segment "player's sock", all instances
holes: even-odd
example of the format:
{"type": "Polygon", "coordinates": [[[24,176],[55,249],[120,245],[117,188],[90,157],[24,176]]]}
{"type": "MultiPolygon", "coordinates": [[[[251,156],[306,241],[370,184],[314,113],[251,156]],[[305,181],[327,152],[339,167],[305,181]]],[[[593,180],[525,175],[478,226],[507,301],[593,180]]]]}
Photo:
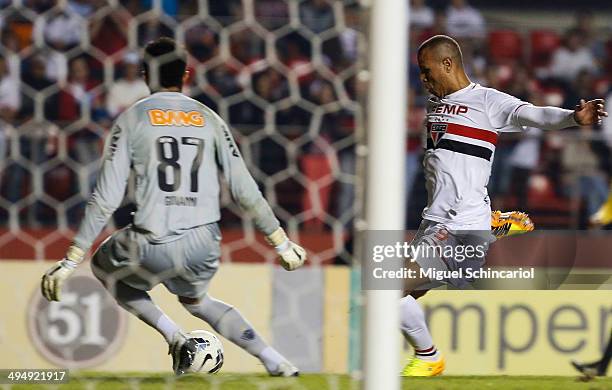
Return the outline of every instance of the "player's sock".
{"type": "Polygon", "coordinates": [[[221,301],[211,298],[208,294],[196,304],[187,304],[183,303],[183,306],[193,315],[205,321],[213,327],[216,331],[227,339],[239,346],[251,354],[259,358],[263,361],[260,357],[262,353],[268,346],[259,335],[240,313],[233,307],[221,301]]]}
{"type": "Polygon", "coordinates": [[[116,282],[114,290],[109,290],[115,297],[120,306],[127,310],[152,327],[162,334],[169,344],[172,342],[174,334],[180,330],[176,323],[163,313],[159,307],[155,305],[148,293],[144,291],[133,288],[121,282],[116,282]]]}
{"type": "Polygon", "coordinates": [[[607,346],[603,356],[600,362],[600,366],[599,368],[601,375],[605,375],[608,369],[610,362],[612,358],[612,331],[607,346]]]}
{"type": "Polygon", "coordinates": [[[279,368],[280,364],[287,361],[280,353],[273,348],[268,346],[260,353],[259,358],[265,366],[268,372],[274,372],[279,368]]]}
{"type": "Polygon", "coordinates": [[[430,361],[435,361],[440,358],[440,354],[435,347],[430,333],[427,326],[424,313],[420,306],[412,296],[408,295],[400,300],[400,325],[402,332],[408,341],[413,347],[415,351],[415,355],[420,359],[430,361]]]}

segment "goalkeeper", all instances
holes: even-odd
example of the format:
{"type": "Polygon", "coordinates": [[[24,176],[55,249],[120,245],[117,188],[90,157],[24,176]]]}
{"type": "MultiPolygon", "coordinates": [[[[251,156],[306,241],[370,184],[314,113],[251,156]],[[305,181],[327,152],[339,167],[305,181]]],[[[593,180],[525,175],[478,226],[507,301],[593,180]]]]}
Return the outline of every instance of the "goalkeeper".
{"type": "Polygon", "coordinates": [[[86,207],[84,219],[65,257],[45,273],[42,280],[42,294],[50,301],[59,301],[62,285],[84,259],[92,244],[122,200],[131,169],[136,178],[134,223],[105,240],[92,257],[91,265],[95,276],[105,285],[121,306],[161,333],[169,345],[175,373],[179,376],[189,366],[196,347],[181,330],[152,300],[147,291],[161,282],[191,314],[207,322],[219,333],[262,361],[269,374],[275,376],[294,376],[299,370],[267,344],[235,308],[208,295],[208,285],[218,268],[220,253],[219,171],[225,175],[233,198],[245,212],[252,214],[256,225],[279,254],[281,265],[290,271],[302,266],[307,257],[304,249],[289,240],[252,178],[224,121],[209,108],[181,93],[183,83],[186,79],[186,53],[170,38],[161,38],[146,45],[144,56],[144,77],[153,95],[136,103],[119,116],[108,137],[96,187],[86,207]]]}

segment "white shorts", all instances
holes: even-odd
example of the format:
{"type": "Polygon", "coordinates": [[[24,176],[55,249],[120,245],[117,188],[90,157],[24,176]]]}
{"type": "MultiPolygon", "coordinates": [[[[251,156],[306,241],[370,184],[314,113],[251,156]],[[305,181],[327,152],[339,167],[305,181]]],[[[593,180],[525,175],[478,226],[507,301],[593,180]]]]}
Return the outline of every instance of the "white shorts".
{"type": "Polygon", "coordinates": [[[143,233],[130,226],[114,233],[102,243],[93,256],[91,263],[92,270],[95,276],[111,289],[113,282],[120,281],[136,289],[148,291],[158,284],[163,283],[169,291],[178,296],[193,298],[199,298],[207,292],[210,281],[218,269],[220,254],[220,245],[221,235],[217,223],[200,226],[190,230],[180,238],[167,243],[153,244],[148,241],[143,233]]]}
{"type": "Polygon", "coordinates": [[[447,284],[457,288],[466,288],[474,280],[466,277],[465,269],[470,268],[474,270],[482,268],[485,263],[485,256],[489,246],[495,239],[489,230],[485,231],[479,230],[450,230],[444,224],[423,219],[416,234],[411,243],[412,247],[422,246],[427,247],[437,247],[441,250],[435,250],[415,252],[413,259],[420,267],[430,275],[436,274],[442,277],[434,279],[430,278],[432,284],[418,288],[423,289],[433,288],[442,284],[447,284]],[[462,277],[448,276],[452,271],[459,271],[462,277]],[[474,252],[465,250],[470,247],[475,248],[474,252]]]}

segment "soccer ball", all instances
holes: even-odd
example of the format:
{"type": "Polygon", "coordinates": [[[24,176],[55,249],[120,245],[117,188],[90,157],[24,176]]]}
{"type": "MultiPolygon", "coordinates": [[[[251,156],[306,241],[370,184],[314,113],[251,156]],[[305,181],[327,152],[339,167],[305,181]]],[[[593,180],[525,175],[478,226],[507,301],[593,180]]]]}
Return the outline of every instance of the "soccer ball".
{"type": "Polygon", "coordinates": [[[187,338],[196,342],[197,350],[196,354],[190,367],[185,370],[188,373],[215,373],[219,371],[224,362],[223,347],[217,336],[210,332],[203,330],[197,330],[187,333],[187,338]]]}

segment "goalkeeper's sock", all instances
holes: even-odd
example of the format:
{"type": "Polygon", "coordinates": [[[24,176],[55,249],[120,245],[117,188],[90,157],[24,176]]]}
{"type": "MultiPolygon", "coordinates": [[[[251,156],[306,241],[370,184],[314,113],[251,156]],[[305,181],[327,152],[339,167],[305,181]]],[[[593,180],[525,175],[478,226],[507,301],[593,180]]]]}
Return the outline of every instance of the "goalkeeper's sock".
{"type": "Polygon", "coordinates": [[[117,282],[113,288],[109,290],[115,298],[120,306],[136,316],[144,322],[161,333],[168,343],[171,344],[174,334],[180,330],[177,324],[165,314],[161,310],[152,300],[147,292],[133,288],[121,282],[117,282]]]}
{"type": "Polygon", "coordinates": [[[275,373],[283,362],[287,362],[287,359],[283,357],[280,353],[273,348],[269,346],[262,351],[258,357],[262,362],[265,366],[267,371],[271,373],[275,373]]]}
{"type": "Polygon", "coordinates": [[[430,333],[427,326],[424,313],[420,306],[412,296],[408,295],[400,300],[400,328],[405,337],[415,350],[415,354],[419,359],[431,361],[437,361],[441,356],[435,347],[430,333]]]}
{"type": "Polygon", "coordinates": [[[235,308],[219,300],[212,298],[206,294],[197,304],[189,304],[183,303],[183,306],[193,315],[207,322],[218,333],[243,349],[255,357],[259,357],[264,349],[268,346],[251,325],[235,308]]]}

